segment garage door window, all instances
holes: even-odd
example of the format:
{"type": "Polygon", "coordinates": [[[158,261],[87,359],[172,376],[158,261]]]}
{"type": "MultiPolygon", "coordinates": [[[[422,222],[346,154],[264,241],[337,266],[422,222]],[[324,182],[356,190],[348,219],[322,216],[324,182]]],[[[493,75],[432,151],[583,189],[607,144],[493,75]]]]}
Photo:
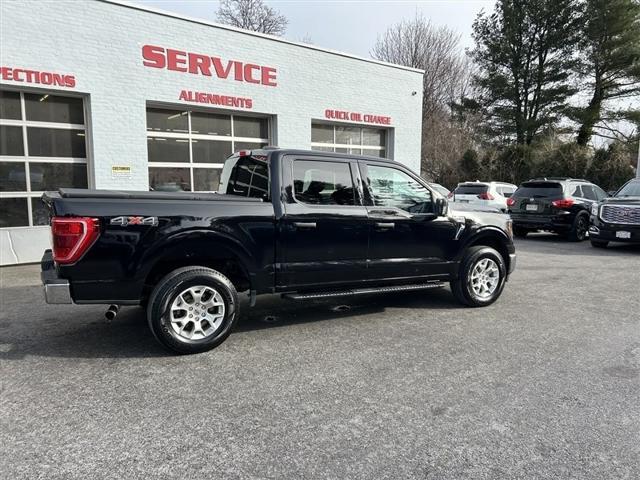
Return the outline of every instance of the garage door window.
{"type": "Polygon", "coordinates": [[[39,198],[45,190],[56,190],[63,187],[88,188],[87,171],[86,131],[83,99],[78,97],[0,90],[0,227],[24,227],[48,224],[48,212],[39,198]]]}
{"type": "Polygon", "coordinates": [[[378,129],[366,127],[326,124],[322,123],[312,123],[312,132],[311,147],[313,150],[381,157],[386,157],[386,149],[387,131],[384,129],[378,129]]]}
{"type": "Polygon", "coordinates": [[[268,119],[238,115],[149,107],[147,111],[147,137],[150,189],[162,191],[218,191],[221,170],[224,162],[232,153],[240,150],[260,148],[268,145],[268,119]]]}

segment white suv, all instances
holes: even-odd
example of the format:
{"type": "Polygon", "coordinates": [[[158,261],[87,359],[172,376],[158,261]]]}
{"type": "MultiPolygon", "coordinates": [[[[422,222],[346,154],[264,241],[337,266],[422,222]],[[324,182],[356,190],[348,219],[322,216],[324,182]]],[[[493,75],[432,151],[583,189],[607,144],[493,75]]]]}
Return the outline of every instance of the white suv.
{"type": "Polygon", "coordinates": [[[476,207],[493,208],[506,213],[507,209],[507,200],[516,190],[517,186],[512,184],[499,182],[477,182],[467,182],[459,183],[456,189],[449,195],[449,199],[456,205],[460,206],[469,205],[476,207]]]}

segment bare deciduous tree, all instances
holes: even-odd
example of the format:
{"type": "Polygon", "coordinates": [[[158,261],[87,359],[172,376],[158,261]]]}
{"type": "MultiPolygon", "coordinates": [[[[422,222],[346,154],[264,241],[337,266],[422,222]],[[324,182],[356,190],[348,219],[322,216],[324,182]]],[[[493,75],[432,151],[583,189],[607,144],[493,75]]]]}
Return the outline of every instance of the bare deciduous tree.
{"type": "Polygon", "coordinates": [[[288,22],[287,18],[276,10],[264,4],[263,0],[221,0],[219,8],[217,12],[217,20],[222,23],[240,28],[273,35],[281,36],[285,33],[288,22]]]}
{"type": "Polygon", "coordinates": [[[379,37],[371,52],[372,57],[384,61],[425,70],[423,85],[423,108],[422,171],[427,176],[437,180],[444,179],[457,169],[457,163],[466,149],[473,147],[472,134],[473,119],[466,115],[460,115],[460,109],[454,112],[453,105],[462,105],[467,97],[471,95],[472,85],[472,67],[470,62],[461,51],[459,44],[460,35],[448,28],[435,26],[421,15],[417,15],[413,20],[405,20],[391,27],[379,37]]]}

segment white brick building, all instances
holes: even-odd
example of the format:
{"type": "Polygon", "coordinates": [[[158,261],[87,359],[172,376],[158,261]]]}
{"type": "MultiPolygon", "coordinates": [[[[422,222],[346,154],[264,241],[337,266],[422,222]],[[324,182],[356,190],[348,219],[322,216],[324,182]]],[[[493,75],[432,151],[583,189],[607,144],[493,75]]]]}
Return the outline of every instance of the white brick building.
{"type": "Polygon", "coordinates": [[[221,162],[234,151],[267,144],[379,155],[393,158],[417,170],[419,166],[421,135],[422,72],[280,39],[113,1],[48,1],[0,2],[0,264],[38,261],[49,241],[46,214],[39,199],[42,191],[72,186],[106,189],[216,190],[221,162]]]}

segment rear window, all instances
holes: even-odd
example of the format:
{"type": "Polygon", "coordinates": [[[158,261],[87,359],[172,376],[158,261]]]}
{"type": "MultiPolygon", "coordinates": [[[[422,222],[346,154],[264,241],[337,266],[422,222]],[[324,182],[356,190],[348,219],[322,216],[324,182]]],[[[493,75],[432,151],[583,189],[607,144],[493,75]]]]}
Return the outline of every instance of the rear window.
{"type": "Polygon", "coordinates": [[[220,185],[220,189],[219,193],[223,194],[264,199],[268,197],[269,183],[269,169],[266,159],[255,157],[230,157],[225,163],[223,168],[220,185]]]}
{"type": "Polygon", "coordinates": [[[517,189],[513,195],[513,197],[527,197],[536,198],[557,197],[561,197],[563,194],[563,189],[561,184],[548,182],[525,182],[517,189]]]}
{"type": "Polygon", "coordinates": [[[463,194],[475,195],[487,192],[488,190],[488,185],[476,184],[462,184],[457,187],[453,193],[458,194],[465,195],[463,194]]]}

